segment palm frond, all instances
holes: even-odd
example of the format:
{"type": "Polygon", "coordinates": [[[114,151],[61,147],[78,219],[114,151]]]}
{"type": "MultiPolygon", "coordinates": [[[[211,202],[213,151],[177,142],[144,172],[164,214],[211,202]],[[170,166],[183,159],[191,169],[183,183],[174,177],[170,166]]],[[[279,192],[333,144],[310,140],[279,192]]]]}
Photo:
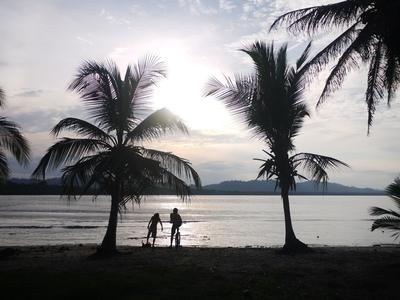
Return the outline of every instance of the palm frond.
{"type": "Polygon", "coordinates": [[[372,26],[367,24],[359,33],[358,35],[347,49],[345,50],[335,66],[330,73],[326,81],[324,88],[318,101],[317,106],[323,103],[326,98],[332,93],[338,89],[342,84],[345,77],[349,71],[355,68],[359,68],[359,60],[366,61],[370,58],[372,53],[373,47],[375,41],[375,37],[369,34],[370,26],[372,26]]]}
{"type": "Polygon", "coordinates": [[[22,134],[19,127],[16,123],[10,121],[3,117],[0,117],[0,147],[4,148],[10,152],[20,164],[25,165],[29,162],[30,158],[30,150],[28,142],[22,134]]]}
{"type": "Polygon", "coordinates": [[[380,99],[383,98],[385,86],[384,68],[384,61],[382,55],[382,48],[384,47],[382,41],[377,41],[372,57],[368,73],[368,83],[366,93],[366,101],[368,109],[368,133],[370,127],[372,124],[373,115],[375,111],[376,102],[380,99]]]}
{"type": "Polygon", "coordinates": [[[267,160],[255,158],[253,160],[261,161],[263,162],[261,166],[259,168],[260,170],[257,176],[257,179],[264,178],[268,180],[274,176],[278,176],[279,175],[277,170],[275,160],[271,159],[267,159],[267,160]]]}
{"type": "Polygon", "coordinates": [[[141,119],[141,117],[148,114],[148,99],[152,94],[153,88],[158,82],[158,81],[166,76],[165,64],[156,56],[148,55],[143,59],[138,61],[138,63],[132,67],[128,67],[125,78],[125,84],[129,86],[128,90],[130,91],[130,104],[132,105],[130,111],[134,114],[136,119],[141,119]]]}
{"type": "Polygon", "coordinates": [[[304,66],[299,73],[306,77],[309,84],[311,82],[311,78],[313,78],[333,59],[340,55],[354,40],[359,32],[358,23],[355,23],[346,30],[320,51],[311,59],[304,66]]]}
{"type": "Polygon", "coordinates": [[[121,81],[119,73],[115,74],[117,69],[115,63],[110,61],[106,64],[99,64],[93,61],[86,61],[79,69],[75,78],[67,88],[78,93],[83,101],[87,104],[87,107],[92,117],[96,120],[98,124],[106,126],[109,130],[114,129],[117,127],[115,116],[117,100],[119,96],[120,85],[121,81]]]}
{"type": "Polygon", "coordinates": [[[306,153],[298,153],[289,158],[292,164],[295,164],[303,169],[310,174],[310,178],[316,182],[317,184],[322,183],[325,188],[329,178],[326,170],[342,167],[348,167],[350,166],[341,161],[334,158],[316,154],[310,153],[306,153]]]}
{"type": "Polygon", "coordinates": [[[248,76],[236,74],[233,79],[226,77],[225,78],[226,83],[223,83],[216,78],[213,78],[208,81],[204,95],[205,96],[214,96],[222,101],[225,105],[234,115],[238,115],[247,119],[247,114],[249,107],[251,103],[252,95],[256,87],[255,83],[256,81],[254,76],[248,76]]]}
{"type": "Polygon", "coordinates": [[[162,181],[159,183],[163,186],[167,186],[170,189],[174,190],[177,196],[181,197],[184,200],[188,200],[192,194],[190,186],[188,185],[181,179],[174,174],[165,169],[162,175],[162,181]]]}
{"type": "MultiPolygon", "coordinates": [[[[397,239],[400,235],[400,213],[390,209],[385,209],[378,207],[371,207],[369,211],[370,215],[377,216],[384,216],[380,218],[375,220],[374,221],[371,227],[371,231],[374,231],[376,229],[385,229],[385,228],[396,232],[391,235],[397,239]]],[[[386,193],[392,198],[396,205],[399,210],[400,208],[400,177],[395,178],[394,182],[386,188],[386,193]]]]}
{"type": "Polygon", "coordinates": [[[152,149],[141,148],[141,150],[145,158],[146,157],[157,161],[161,163],[161,167],[178,176],[183,177],[189,180],[194,183],[197,188],[201,188],[201,180],[198,174],[191,165],[189,161],[185,159],[179,157],[169,152],[165,152],[152,149]]]}
{"type": "Polygon", "coordinates": [[[300,70],[306,62],[308,59],[312,44],[312,41],[310,41],[299,58],[297,59],[296,64],[296,70],[300,70]]]}
{"type": "Polygon", "coordinates": [[[387,98],[387,102],[389,106],[391,102],[397,89],[398,85],[400,81],[400,58],[397,57],[394,50],[388,47],[387,46],[384,52],[385,60],[386,64],[384,68],[385,76],[385,87],[388,93],[387,98]]]}
{"type": "Polygon", "coordinates": [[[296,10],[283,14],[274,21],[270,28],[270,31],[283,24],[287,24],[288,26],[287,30],[292,33],[306,32],[310,34],[322,28],[334,26],[338,27],[347,26],[358,19],[363,12],[369,5],[368,1],[354,1],[343,1],[332,4],[310,7],[296,10]]]}
{"type": "MultiPolygon", "coordinates": [[[[103,153],[99,153],[94,155],[86,156],[82,158],[74,164],[63,168],[62,182],[63,186],[63,194],[69,197],[73,196],[74,197],[78,194],[86,193],[91,187],[95,186],[97,189],[103,185],[100,184],[96,185],[104,180],[104,175],[106,175],[102,173],[107,171],[106,164],[107,166],[107,161],[106,157],[103,153]]],[[[97,192],[96,188],[94,191],[97,192]]]]}
{"type": "Polygon", "coordinates": [[[392,184],[391,184],[386,188],[386,192],[393,200],[399,209],[400,209],[400,177],[397,177],[392,184]]]}
{"type": "Polygon", "coordinates": [[[1,87],[0,90],[0,108],[4,103],[5,97],[5,93],[3,89],[1,87]]]}
{"type": "Polygon", "coordinates": [[[389,215],[393,217],[395,217],[400,218],[400,214],[393,210],[389,210],[378,207],[371,207],[369,211],[370,215],[376,216],[389,215]]]}
{"type": "Polygon", "coordinates": [[[106,143],[114,138],[105,132],[100,128],[86,121],[76,118],[66,118],[62,120],[53,128],[51,132],[54,136],[58,136],[62,130],[71,130],[77,133],[88,137],[89,138],[97,139],[102,141],[106,143]]]}
{"type": "MultiPolygon", "coordinates": [[[[385,216],[374,221],[371,227],[371,231],[373,231],[377,229],[387,229],[395,231],[399,231],[400,229],[400,218],[398,217],[385,216]]],[[[397,233],[397,235],[400,234],[400,233],[397,233]]]]}
{"type": "Polygon", "coordinates": [[[32,174],[32,177],[37,178],[45,178],[46,171],[54,169],[61,165],[70,163],[78,160],[84,156],[105,148],[107,149],[109,146],[102,141],[93,139],[78,139],[65,138],[48,148],[47,153],[43,156],[38,165],[32,174]]]}
{"type": "Polygon", "coordinates": [[[173,114],[168,110],[164,108],[156,111],[150,115],[136,126],[134,129],[126,134],[125,143],[137,141],[142,141],[146,140],[149,141],[160,137],[164,135],[168,132],[172,132],[179,131],[187,134],[188,132],[187,128],[180,118],[173,114]]]}
{"type": "Polygon", "coordinates": [[[6,156],[0,149],[0,183],[3,183],[8,176],[9,176],[9,170],[6,156]]]}

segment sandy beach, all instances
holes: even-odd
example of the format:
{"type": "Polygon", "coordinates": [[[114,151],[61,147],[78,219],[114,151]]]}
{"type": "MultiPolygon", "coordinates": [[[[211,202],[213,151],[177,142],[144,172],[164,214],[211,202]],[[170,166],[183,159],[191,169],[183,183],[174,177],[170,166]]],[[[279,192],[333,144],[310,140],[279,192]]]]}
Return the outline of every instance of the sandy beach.
{"type": "Polygon", "coordinates": [[[188,248],[172,249],[159,247],[154,249],[134,247],[119,247],[121,254],[113,258],[92,260],[88,257],[96,251],[96,245],[62,245],[64,246],[0,247],[0,284],[4,299],[245,299],[393,299],[397,293],[400,274],[400,247],[389,246],[371,247],[324,247],[314,248],[314,253],[291,256],[278,254],[274,248],[188,248]]]}

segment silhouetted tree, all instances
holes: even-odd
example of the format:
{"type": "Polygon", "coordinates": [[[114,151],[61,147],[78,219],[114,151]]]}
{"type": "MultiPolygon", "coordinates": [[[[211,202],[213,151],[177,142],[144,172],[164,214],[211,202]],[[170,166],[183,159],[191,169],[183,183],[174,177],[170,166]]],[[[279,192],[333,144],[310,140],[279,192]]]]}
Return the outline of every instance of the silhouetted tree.
{"type": "Polygon", "coordinates": [[[307,75],[315,76],[332,60],[337,58],[337,62],[331,70],[317,105],[321,104],[329,95],[340,87],[345,77],[349,71],[358,67],[360,62],[369,63],[368,80],[365,99],[368,107],[368,131],[371,125],[377,102],[383,98],[386,92],[389,105],[400,81],[400,26],[398,18],[400,14],[400,1],[374,0],[348,0],[332,4],[310,7],[289,12],[281,16],[272,24],[271,29],[283,23],[288,24],[288,31],[295,34],[302,32],[313,33],[320,29],[329,29],[345,27],[345,31],[336,38],[305,65],[303,72],[307,75]]]}
{"type": "Polygon", "coordinates": [[[62,179],[65,194],[71,196],[84,192],[92,187],[102,190],[111,195],[111,208],[107,230],[99,250],[100,253],[112,253],[116,251],[116,231],[119,210],[130,200],[139,202],[144,191],[148,188],[158,185],[166,186],[175,190],[178,195],[185,199],[190,193],[190,187],[183,179],[193,180],[196,187],[200,186],[200,178],[188,161],[168,152],[145,148],[142,144],[159,138],[168,132],[180,131],[187,134],[187,129],[180,119],[165,109],[160,109],[148,115],[148,101],[157,80],[166,75],[163,66],[155,57],[147,57],[143,61],[139,61],[135,66],[128,66],[123,79],[115,63],[110,61],[104,65],[89,61],[83,64],[69,88],[79,94],[89,112],[92,123],[76,118],[67,118],[60,121],[51,132],[57,137],[62,130],[71,130],[83,138],[63,138],[50,147],[32,174],[37,178],[44,178],[46,171],[64,165],[62,179]]]}
{"type": "MultiPolygon", "coordinates": [[[[27,141],[22,134],[18,125],[4,117],[0,116],[0,183],[3,183],[8,176],[10,171],[8,167],[8,162],[6,156],[5,151],[8,151],[21,165],[25,165],[29,162],[30,156],[30,151],[29,146],[27,141]]],[[[0,107],[4,106],[5,96],[4,91],[0,87],[0,107]]]]}
{"type": "MultiPolygon", "coordinates": [[[[400,234],[400,211],[397,212],[393,210],[387,210],[382,208],[376,207],[372,207],[370,210],[370,214],[374,216],[382,216],[381,218],[374,220],[373,225],[372,223],[371,231],[374,231],[376,229],[388,229],[396,232],[391,235],[396,238],[398,238],[400,234]]],[[[392,198],[396,205],[399,210],[400,208],[400,176],[394,180],[395,181],[386,188],[386,193],[392,198]]]]}
{"type": "Polygon", "coordinates": [[[273,44],[267,45],[261,42],[256,42],[251,47],[241,50],[251,57],[255,68],[255,73],[249,76],[236,75],[234,79],[226,78],[226,85],[214,78],[209,82],[206,95],[213,95],[220,99],[233,114],[238,115],[245,121],[256,137],[266,143],[268,150],[263,150],[267,157],[266,159],[256,159],[263,162],[258,178],[265,177],[266,179],[275,178],[276,184],[280,189],[283,202],[285,221],[285,244],[283,248],[283,252],[293,252],[309,250],[307,246],[296,238],[292,225],[289,204],[289,190],[296,188],[296,178],[307,178],[298,172],[301,168],[309,173],[310,179],[326,184],[328,178],[327,169],[347,164],[333,158],[311,153],[295,153],[294,139],[300,131],[305,117],[310,116],[306,106],[302,99],[302,95],[304,87],[304,79],[302,75],[302,68],[307,59],[311,44],[305,50],[294,67],[288,66],[286,53],[287,49],[286,45],[282,46],[275,55],[273,44]]]}

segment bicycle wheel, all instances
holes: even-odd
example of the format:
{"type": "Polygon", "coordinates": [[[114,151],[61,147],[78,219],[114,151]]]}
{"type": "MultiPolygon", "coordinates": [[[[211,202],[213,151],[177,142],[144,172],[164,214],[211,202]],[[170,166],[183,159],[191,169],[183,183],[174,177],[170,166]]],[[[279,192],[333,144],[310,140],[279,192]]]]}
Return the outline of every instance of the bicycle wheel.
{"type": "Polygon", "coordinates": [[[180,232],[178,231],[175,236],[175,246],[177,249],[180,245],[181,236],[180,238],[180,232]]]}

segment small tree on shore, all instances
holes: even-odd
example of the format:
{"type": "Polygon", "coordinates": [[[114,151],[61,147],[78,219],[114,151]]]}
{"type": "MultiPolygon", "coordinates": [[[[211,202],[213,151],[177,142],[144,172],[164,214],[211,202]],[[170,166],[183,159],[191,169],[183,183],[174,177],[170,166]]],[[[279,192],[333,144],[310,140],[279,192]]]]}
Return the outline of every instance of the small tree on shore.
{"type": "Polygon", "coordinates": [[[199,188],[201,179],[188,161],[173,154],[144,147],[142,143],[157,139],[169,132],[180,132],[187,133],[187,128],[179,118],[163,108],[148,115],[148,101],[156,82],[166,74],[160,61],[152,57],[148,57],[134,66],[128,66],[123,79],[115,63],[111,61],[105,64],[99,64],[95,62],[86,62],[81,66],[77,75],[68,88],[78,93],[90,114],[91,122],[76,118],[67,118],[60,121],[51,132],[57,137],[62,130],[69,130],[83,138],[63,138],[50,147],[33,173],[33,177],[44,178],[47,171],[64,165],[62,179],[65,194],[72,197],[91,188],[111,195],[111,207],[107,230],[99,249],[99,253],[108,254],[116,253],[116,233],[119,210],[130,200],[139,202],[146,189],[156,186],[166,186],[176,191],[176,194],[184,199],[191,194],[190,185],[183,180],[188,178],[199,188]]]}
{"type": "MultiPolygon", "coordinates": [[[[10,171],[8,165],[7,157],[5,152],[9,152],[17,161],[20,165],[26,166],[30,159],[30,150],[28,142],[22,134],[19,126],[15,123],[9,120],[5,117],[0,116],[0,183],[2,183],[8,178],[10,171]]],[[[4,106],[5,96],[4,91],[0,87],[0,107],[4,106]]]]}
{"type": "Polygon", "coordinates": [[[347,165],[339,160],[329,157],[311,153],[295,153],[294,139],[300,131],[305,117],[310,116],[302,97],[304,86],[304,79],[302,75],[302,68],[307,60],[310,44],[305,50],[294,67],[287,64],[286,45],[282,46],[275,54],[273,44],[267,45],[261,42],[256,42],[251,46],[241,50],[251,57],[256,71],[248,76],[236,75],[234,79],[226,78],[227,83],[225,84],[216,79],[212,79],[208,85],[206,95],[213,95],[220,99],[233,114],[238,115],[245,122],[255,135],[266,144],[268,150],[263,150],[267,157],[266,159],[256,159],[262,161],[258,178],[264,177],[268,179],[275,178],[277,186],[281,191],[285,221],[285,244],[282,250],[286,253],[308,251],[308,246],[296,238],[292,224],[289,203],[289,191],[296,188],[296,179],[307,179],[299,173],[301,169],[309,173],[309,178],[326,184],[328,178],[327,169],[347,165]]]}
{"type": "Polygon", "coordinates": [[[378,229],[387,229],[395,232],[391,235],[397,239],[400,235],[400,176],[394,180],[394,182],[387,187],[386,190],[387,195],[392,198],[396,206],[399,211],[390,210],[377,207],[372,207],[370,210],[370,214],[373,216],[380,216],[380,218],[375,220],[374,221],[371,227],[371,231],[378,229]]]}

